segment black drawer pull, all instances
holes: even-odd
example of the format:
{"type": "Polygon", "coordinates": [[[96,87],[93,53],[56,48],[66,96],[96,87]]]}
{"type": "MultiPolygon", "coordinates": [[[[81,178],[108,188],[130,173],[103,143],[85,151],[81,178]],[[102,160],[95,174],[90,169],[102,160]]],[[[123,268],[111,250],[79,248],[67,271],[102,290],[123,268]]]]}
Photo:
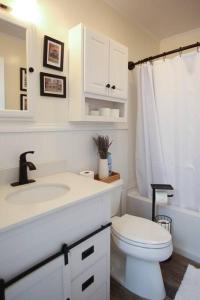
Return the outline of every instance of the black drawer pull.
{"type": "Polygon", "coordinates": [[[83,252],[82,253],[82,260],[83,260],[89,256],[94,253],[94,246],[92,246],[83,252]]]}
{"type": "Polygon", "coordinates": [[[82,285],[82,291],[83,291],[89,287],[93,282],[94,284],[94,276],[93,274],[90,278],[85,281],[82,285]]]}

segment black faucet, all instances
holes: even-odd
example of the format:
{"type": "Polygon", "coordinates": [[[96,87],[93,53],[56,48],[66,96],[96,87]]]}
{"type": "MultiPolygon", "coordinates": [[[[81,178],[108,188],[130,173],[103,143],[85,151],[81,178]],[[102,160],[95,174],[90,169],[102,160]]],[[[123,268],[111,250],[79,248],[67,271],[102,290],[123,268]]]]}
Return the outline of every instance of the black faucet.
{"type": "Polygon", "coordinates": [[[28,167],[31,171],[36,169],[35,165],[31,162],[27,162],[26,159],[26,155],[28,154],[32,154],[35,152],[33,151],[29,151],[25,152],[20,155],[19,166],[19,181],[11,184],[13,186],[23,185],[26,184],[31,183],[36,181],[32,179],[28,179],[27,168],[28,167]]]}

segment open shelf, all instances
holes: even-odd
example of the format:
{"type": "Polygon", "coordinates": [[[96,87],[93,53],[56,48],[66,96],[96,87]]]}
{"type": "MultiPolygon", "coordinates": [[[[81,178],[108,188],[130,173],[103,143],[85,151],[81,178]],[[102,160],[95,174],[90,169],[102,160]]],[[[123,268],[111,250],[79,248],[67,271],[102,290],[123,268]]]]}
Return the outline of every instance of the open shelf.
{"type": "Polygon", "coordinates": [[[126,120],[126,107],[124,101],[117,101],[119,102],[113,101],[108,101],[99,99],[89,98],[85,98],[85,113],[84,120],[87,121],[109,122],[125,122],[126,120]],[[101,113],[101,108],[108,108],[111,110],[110,112],[110,116],[106,116],[101,113]],[[119,116],[113,117],[115,116],[112,116],[112,109],[116,109],[119,110],[119,116]],[[98,111],[100,115],[93,115],[92,116],[91,111],[98,111]]]}

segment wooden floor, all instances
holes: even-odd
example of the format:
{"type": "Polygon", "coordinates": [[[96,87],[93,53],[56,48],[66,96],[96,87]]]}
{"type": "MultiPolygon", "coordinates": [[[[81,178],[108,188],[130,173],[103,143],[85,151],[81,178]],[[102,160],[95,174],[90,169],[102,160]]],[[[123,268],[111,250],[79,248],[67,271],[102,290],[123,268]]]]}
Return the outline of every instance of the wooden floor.
{"type": "MultiPolygon", "coordinates": [[[[200,264],[198,264],[180,255],[174,253],[171,259],[165,262],[161,263],[161,268],[166,289],[167,296],[166,300],[169,299],[174,299],[175,295],[182,280],[185,272],[189,263],[197,267],[200,267],[200,264]]],[[[111,296],[110,300],[141,300],[144,299],[135,295],[134,295],[128,291],[111,278],[111,296]]]]}
{"type": "Polygon", "coordinates": [[[199,268],[200,264],[199,264],[180,255],[174,253],[171,259],[165,262],[161,263],[161,268],[165,285],[167,296],[173,299],[180,285],[183,278],[188,265],[190,264],[195,266],[199,268]]]}

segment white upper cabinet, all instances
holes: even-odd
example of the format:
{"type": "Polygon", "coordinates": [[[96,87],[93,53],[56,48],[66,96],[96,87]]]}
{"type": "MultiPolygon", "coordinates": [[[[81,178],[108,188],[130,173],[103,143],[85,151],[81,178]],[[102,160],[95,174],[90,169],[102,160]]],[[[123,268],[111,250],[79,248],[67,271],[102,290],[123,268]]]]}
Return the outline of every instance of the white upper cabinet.
{"type": "Polygon", "coordinates": [[[84,33],[85,33],[84,38],[84,88],[85,92],[87,92],[102,95],[108,95],[108,89],[106,86],[108,83],[109,77],[108,79],[109,73],[109,39],[99,34],[93,32],[85,28],[84,33]]]}
{"type": "Polygon", "coordinates": [[[121,44],[112,40],[108,37],[89,29],[82,24],[78,24],[78,25],[69,30],[69,116],[69,121],[76,121],[113,122],[127,122],[128,85],[128,48],[121,44]]]}
{"type": "Polygon", "coordinates": [[[110,41],[110,55],[109,59],[110,63],[109,73],[110,89],[110,94],[108,94],[112,97],[126,99],[127,97],[128,77],[127,67],[128,55],[128,51],[126,47],[114,41],[110,41]]]}
{"type": "Polygon", "coordinates": [[[114,41],[110,40],[106,37],[102,35],[96,33],[86,28],[85,27],[84,34],[84,91],[87,93],[91,93],[108,96],[110,97],[126,99],[127,97],[127,90],[128,82],[127,78],[128,70],[127,72],[128,56],[128,48],[114,41]]]}

